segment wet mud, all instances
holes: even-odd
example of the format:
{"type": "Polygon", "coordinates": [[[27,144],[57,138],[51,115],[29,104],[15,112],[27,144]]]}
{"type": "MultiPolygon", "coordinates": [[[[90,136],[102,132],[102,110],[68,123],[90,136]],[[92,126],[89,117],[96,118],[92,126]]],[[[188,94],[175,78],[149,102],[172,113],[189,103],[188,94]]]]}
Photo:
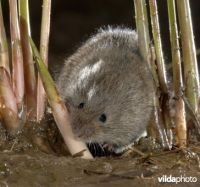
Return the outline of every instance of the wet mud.
{"type": "Polygon", "coordinates": [[[67,152],[61,138],[54,138],[59,134],[55,129],[55,127],[50,129],[39,126],[38,124],[28,124],[23,131],[14,136],[8,135],[5,130],[1,127],[0,138],[0,187],[30,187],[58,187],[56,186],[63,187],[102,187],[107,186],[111,187],[132,186],[200,186],[200,162],[199,158],[200,152],[200,147],[198,142],[191,142],[187,149],[182,149],[174,148],[170,151],[163,151],[157,146],[152,147],[150,143],[148,149],[144,143],[138,145],[121,155],[112,155],[100,157],[97,157],[93,160],[85,160],[78,158],[72,158],[67,152]],[[169,182],[170,177],[178,177],[176,182],[169,182]],[[158,181],[162,179],[169,181],[162,182],[158,181]],[[182,181],[185,176],[186,181],[182,181]]]}

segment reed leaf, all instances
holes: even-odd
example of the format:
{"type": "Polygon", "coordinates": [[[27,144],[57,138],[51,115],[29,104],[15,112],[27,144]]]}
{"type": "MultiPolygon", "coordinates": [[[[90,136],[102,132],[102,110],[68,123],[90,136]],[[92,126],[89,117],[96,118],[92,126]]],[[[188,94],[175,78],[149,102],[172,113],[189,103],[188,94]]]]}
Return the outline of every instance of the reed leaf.
{"type": "Polygon", "coordinates": [[[64,103],[59,95],[59,94],[56,88],[53,80],[49,73],[47,68],[40,55],[35,45],[31,39],[30,39],[33,52],[35,59],[36,64],[45,90],[46,92],[49,103],[52,109],[54,118],[60,131],[67,146],[69,150],[72,155],[77,155],[80,153],[81,158],[89,159],[93,158],[88,149],[84,143],[78,140],[76,140],[72,132],[71,126],[69,121],[70,121],[68,112],[64,103]]]}

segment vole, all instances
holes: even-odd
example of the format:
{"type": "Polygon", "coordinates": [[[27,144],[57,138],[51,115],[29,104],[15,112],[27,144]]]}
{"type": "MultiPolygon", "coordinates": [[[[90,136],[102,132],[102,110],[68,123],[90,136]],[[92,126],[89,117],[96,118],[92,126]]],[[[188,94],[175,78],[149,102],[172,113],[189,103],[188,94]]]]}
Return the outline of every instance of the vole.
{"type": "Polygon", "coordinates": [[[153,108],[154,87],[152,77],[147,64],[142,58],[139,52],[137,34],[135,31],[127,28],[109,28],[105,29],[100,29],[97,34],[88,39],[74,54],[67,59],[57,81],[57,85],[62,97],[65,102],[70,114],[72,129],[76,137],[88,143],[97,143],[107,147],[111,150],[117,153],[122,151],[126,146],[140,138],[145,131],[151,115],[153,108]]]}

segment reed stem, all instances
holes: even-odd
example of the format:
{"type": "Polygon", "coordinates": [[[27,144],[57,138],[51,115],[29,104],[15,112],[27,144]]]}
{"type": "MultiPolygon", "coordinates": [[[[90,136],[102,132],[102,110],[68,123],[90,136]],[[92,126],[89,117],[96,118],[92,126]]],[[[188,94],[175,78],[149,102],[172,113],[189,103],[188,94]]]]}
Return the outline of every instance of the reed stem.
{"type": "Polygon", "coordinates": [[[148,64],[148,65],[153,77],[156,89],[158,86],[159,88],[159,83],[157,74],[155,66],[154,51],[151,49],[153,49],[150,43],[149,29],[149,25],[147,13],[147,8],[146,1],[144,0],[134,0],[135,14],[136,25],[138,37],[138,46],[141,54],[143,58],[148,64]]]}
{"type": "Polygon", "coordinates": [[[4,24],[3,16],[2,12],[1,1],[0,2],[0,67],[4,67],[7,72],[8,72],[10,78],[10,73],[9,60],[8,47],[6,35],[4,24]]]}
{"type": "Polygon", "coordinates": [[[173,76],[173,87],[175,95],[176,100],[175,101],[175,119],[176,129],[177,139],[179,147],[186,147],[187,137],[187,128],[186,123],[185,108],[185,104],[183,98],[183,89],[182,68],[180,53],[179,39],[177,26],[176,9],[175,4],[175,0],[168,0],[167,2],[168,6],[169,24],[170,36],[171,48],[172,56],[173,76]]]}
{"type": "Polygon", "coordinates": [[[158,76],[160,84],[161,91],[164,93],[168,93],[167,83],[166,72],[164,59],[163,54],[162,45],[160,35],[160,30],[158,16],[157,5],[156,0],[149,0],[150,13],[152,29],[153,36],[155,48],[156,60],[158,71],[158,76]]]}
{"type": "Polygon", "coordinates": [[[21,110],[22,108],[24,96],[24,76],[23,57],[22,50],[20,33],[18,15],[17,4],[17,0],[9,0],[10,12],[10,28],[11,38],[12,58],[12,74],[13,90],[16,97],[16,101],[18,106],[18,109],[21,110]]]}
{"type": "Polygon", "coordinates": [[[180,1],[178,0],[176,1],[177,5],[178,15],[181,34],[181,39],[183,58],[184,71],[184,75],[185,87],[186,87],[185,92],[186,96],[188,99],[190,105],[195,114],[199,113],[198,112],[198,105],[200,92],[199,83],[199,76],[197,64],[196,51],[194,40],[193,28],[192,24],[190,8],[190,4],[188,0],[184,0],[180,1]]]}
{"type": "Polygon", "coordinates": [[[34,66],[32,53],[30,44],[29,43],[29,36],[31,35],[30,30],[29,11],[29,1],[27,0],[19,0],[19,11],[20,29],[21,37],[23,55],[24,67],[25,90],[25,102],[27,111],[27,115],[31,121],[36,119],[36,104],[37,106],[36,97],[37,90],[36,83],[36,79],[35,70],[34,66]]]}
{"type": "MultiPolygon", "coordinates": [[[[49,40],[50,26],[50,22],[51,4],[51,0],[43,0],[42,20],[41,26],[41,30],[40,47],[40,52],[42,59],[47,66],[48,64],[48,52],[49,40]]],[[[45,97],[45,93],[40,76],[38,76],[37,95],[37,120],[38,122],[43,118],[45,109],[45,102],[46,104],[45,97]]]]}

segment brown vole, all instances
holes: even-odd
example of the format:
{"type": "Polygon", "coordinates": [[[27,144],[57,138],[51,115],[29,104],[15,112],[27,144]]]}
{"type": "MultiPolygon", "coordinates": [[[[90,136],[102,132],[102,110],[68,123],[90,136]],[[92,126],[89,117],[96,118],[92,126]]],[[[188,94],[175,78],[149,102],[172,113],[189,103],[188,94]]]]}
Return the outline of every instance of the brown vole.
{"type": "Polygon", "coordinates": [[[100,30],[96,35],[92,37],[84,44],[71,56],[67,60],[61,72],[57,82],[58,88],[70,112],[72,128],[76,136],[88,143],[93,142],[106,145],[115,152],[120,152],[126,146],[138,139],[144,133],[153,109],[153,97],[154,93],[153,80],[150,72],[147,63],[143,61],[139,53],[138,46],[137,35],[134,30],[117,28],[114,29],[110,28],[105,30],[100,30]]]}

